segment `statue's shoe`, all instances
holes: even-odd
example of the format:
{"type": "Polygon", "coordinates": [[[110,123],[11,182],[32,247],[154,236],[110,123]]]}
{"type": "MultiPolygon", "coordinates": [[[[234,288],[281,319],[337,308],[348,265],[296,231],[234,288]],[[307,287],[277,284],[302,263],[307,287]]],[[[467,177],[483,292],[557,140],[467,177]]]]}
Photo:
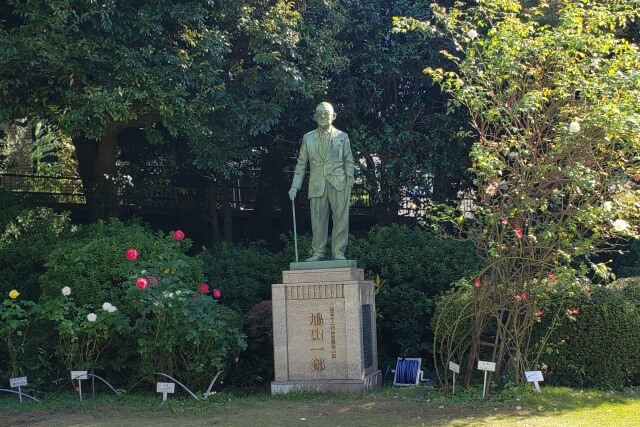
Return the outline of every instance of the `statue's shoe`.
{"type": "Polygon", "coordinates": [[[336,260],[346,260],[346,257],[345,256],[341,254],[338,254],[333,257],[335,261],[336,260]]]}
{"type": "Polygon", "coordinates": [[[322,261],[324,260],[324,257],[316,255],[313,255],[305,260],[305,262],[309,262],[322,261]]]}

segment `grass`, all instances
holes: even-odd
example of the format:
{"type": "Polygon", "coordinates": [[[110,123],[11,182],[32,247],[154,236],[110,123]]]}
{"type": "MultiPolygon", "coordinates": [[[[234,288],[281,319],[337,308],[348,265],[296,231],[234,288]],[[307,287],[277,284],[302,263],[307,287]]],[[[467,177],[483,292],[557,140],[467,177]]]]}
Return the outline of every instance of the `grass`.
{"type": "Polygon", "coordinates": [[[163,404],[161,395],[127,395],[123,397],[101,393],[94,398],[89,393],[81,403],[75,394],[58,395],[40,404],[33,402],[20,403],[14,394],[0,397],[0,426],[134,426],[145,427],[214,425],[219,426],[551,426],[640,426],[640,389],[630,388],[618,391],[580,390],[558,387],[544,387],[541,393],[536,393],[532,386],[510,387],[483,400],[480,389],[456,390],[455,396],[424,387],[396,388],[385,386],[366,394],[328,394],[294,393],[272,397],[267,391],[244,396],[229,392],[218,392],[207,399],[198,401],[185,397],[174,397],[163,404]]]}

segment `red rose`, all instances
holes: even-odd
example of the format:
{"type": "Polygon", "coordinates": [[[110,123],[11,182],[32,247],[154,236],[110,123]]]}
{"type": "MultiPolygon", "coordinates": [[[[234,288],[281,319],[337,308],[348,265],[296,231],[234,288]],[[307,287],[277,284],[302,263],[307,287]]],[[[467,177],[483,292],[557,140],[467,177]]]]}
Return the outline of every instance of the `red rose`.
{"type": "Polygon", "coordinates": [[[185,235],[183,231],[181,230],[175,230],[173,234],[173,238],[178,241],[182,241],[185,237],[185,235]]]}
{"type": "Polygon", "coordinates": [[[577,315],[579,312],[580,311],[576,308],[575,308],[571,310],[572,314],[577,315]]]}
{"type": "Polygon", "coordinates": [[[481,285],[480,279],[479,278],[475,278],[474,281],[474,286],[477,288],[479,288],[481,285]]]}
{"type": "Polygon", "coordinates": [[[213,294],[214,298],[219,299],[221,296],[221,291],[219,289],[215,288],[214,290],[213,288],[213,294]]]}
{"type": "Polygon", "coordinates": [[[131,248],[126,251],[126,258],[130,261],[134,261],[138,258],[139,254],[137,250],[133,248],[131,248]]]}
{"type": "Polygon", "coordinates": [[[143,277],[139,277],[136,281],[136,285],[139,289],[143,290],[148,286],[148,282],[146,278],[143,277]]]}
{"type": "Polygon", "coordinates": [[[198,288],[199,292],[202,294],[207,294],[209,291],[209,285],[205,283],[201,283],[198,288]]]}

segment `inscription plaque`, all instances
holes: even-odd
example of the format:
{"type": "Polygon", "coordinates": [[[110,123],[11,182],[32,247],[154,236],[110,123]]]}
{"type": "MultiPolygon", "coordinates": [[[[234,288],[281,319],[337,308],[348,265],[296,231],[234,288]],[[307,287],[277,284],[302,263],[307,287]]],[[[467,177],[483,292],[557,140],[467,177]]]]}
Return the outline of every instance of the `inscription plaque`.
{"type": "Polygon", "coordinates": [[[373,363],[372,341],[371,318],[371,304],[366,304],[362,306],[362,329],[363,347],[363,351],[364,367],[366,368],[370,367],[373,363]]]}

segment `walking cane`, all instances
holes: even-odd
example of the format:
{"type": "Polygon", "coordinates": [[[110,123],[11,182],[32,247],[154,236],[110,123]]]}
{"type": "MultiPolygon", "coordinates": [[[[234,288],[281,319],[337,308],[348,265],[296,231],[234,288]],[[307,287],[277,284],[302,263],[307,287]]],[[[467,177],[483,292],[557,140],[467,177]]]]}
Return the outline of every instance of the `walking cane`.
{"type": "Polygon", "coordinates": [[[292,203],[293,223],[294,237],[295,257],[295,262],[298,262],[298,253],[297,234],[296,218],[295,211],[295,205],[294,200],[296,199],[291,199],[292,203]]]}

